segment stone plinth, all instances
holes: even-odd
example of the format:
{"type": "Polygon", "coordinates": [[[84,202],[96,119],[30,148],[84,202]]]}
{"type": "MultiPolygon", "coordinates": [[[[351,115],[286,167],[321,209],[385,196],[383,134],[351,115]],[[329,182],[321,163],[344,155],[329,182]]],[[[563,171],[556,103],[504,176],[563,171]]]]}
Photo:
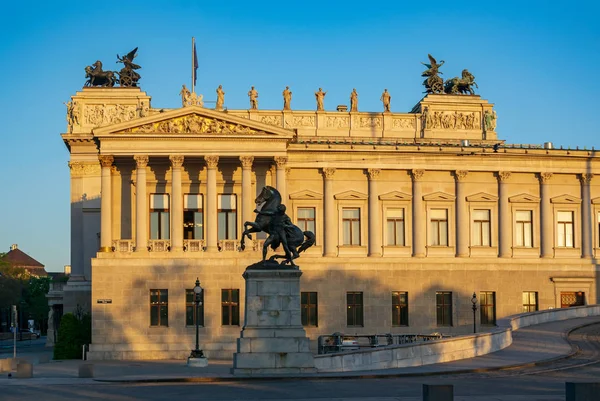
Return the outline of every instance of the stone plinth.
{"type": "Polygon", "coordinates": [[[208,358],[202,357],[189,357],[187,360],[187,366],[192,367],[202,368],[208,366],[208,358]]]}
{"type": "Polygon", "coordinates": [[[273,265],[260,263],[248,267],[243,276],[246,282],[245,325],[237,342],[237,351],[234,356],[232,373],[240,375],[307,373],[316,372],[313,356],[309,349],[309,340],[301,323],[300,306],[300,277],[303,273],[298,269],[273,265]]]}

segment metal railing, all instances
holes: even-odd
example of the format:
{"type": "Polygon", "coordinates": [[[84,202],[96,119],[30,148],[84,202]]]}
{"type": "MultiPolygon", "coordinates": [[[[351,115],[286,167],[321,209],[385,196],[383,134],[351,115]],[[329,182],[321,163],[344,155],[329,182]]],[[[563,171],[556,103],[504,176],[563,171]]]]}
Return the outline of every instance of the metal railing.
{"type": "Polygon", "coordinates": [[[318,354],[324,354],[358,350],[362,348],[373,348],[414,343],[418,343],[442,339],[451,337],[451,335],[446,335],[437,333],[428,335],[422,334],[386,334],[364,335],[346,335],[339,333],[335,333],[331,335],[322,335],[318,337],[318,354]]]}

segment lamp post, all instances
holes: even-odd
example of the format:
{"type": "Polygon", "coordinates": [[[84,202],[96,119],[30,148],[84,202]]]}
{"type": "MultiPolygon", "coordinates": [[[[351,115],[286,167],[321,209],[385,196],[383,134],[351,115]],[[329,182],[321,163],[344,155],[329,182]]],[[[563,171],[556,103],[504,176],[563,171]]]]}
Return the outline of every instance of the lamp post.
{"type": "Polygon", "coordinates": [[[198,315],[200,303],[201,305],[200,297],[203,290],[201,286],[200,287],[200,282],[198,278],[196,279],[195,286],[193,289],[194,294],[195,312],[196,338],[196,342],[195,349],[191,353],[190,358],[204,358],[203,351],[199,347],[199,317],[198,315]]]}
{"type": "Polygon", "coordinates": [[[476,294],[474,291],[472,298],[471,297],[473,316],[473,333],[476,333],[476,319],[477,303],[477,299],[476,294]]]}

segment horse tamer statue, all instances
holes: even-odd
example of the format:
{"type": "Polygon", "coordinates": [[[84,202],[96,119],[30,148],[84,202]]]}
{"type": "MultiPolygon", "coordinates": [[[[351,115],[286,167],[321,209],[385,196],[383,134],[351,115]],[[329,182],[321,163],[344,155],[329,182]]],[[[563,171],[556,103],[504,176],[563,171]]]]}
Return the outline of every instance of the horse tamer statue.
{"type": "Polygon", "coordinates": [[[270,186],[265,186],[255,200],[255,204],[263,206],[259,210],[255,209],[254,211],[257,215],[254,222],[245,222],[240,245],[241,250],[245,249],[245,238],[252,239],[251,233],[265,232],[269,234],[263,245],[263,263],[266,259],[267,253],[269,245],[274,250],[281,245],[286,255],[274,255],[269,258],[270,262],[279,259],[284,259],[281,264],[289,263],[290,265],[295,266],[293,260],[299,257],[299,254],[315,244],[315,234],[310,231],[303,231],[298,227],[292,223],[286,212],[286,207],[281,202],[281,196],[277,189],[270,186]]]}

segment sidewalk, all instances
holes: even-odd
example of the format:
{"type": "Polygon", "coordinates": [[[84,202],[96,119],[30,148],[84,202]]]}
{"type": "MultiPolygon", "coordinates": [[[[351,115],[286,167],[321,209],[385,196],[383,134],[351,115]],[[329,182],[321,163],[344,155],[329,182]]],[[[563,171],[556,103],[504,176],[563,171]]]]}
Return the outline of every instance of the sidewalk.
{"type": "Polygon", "coordinates": [[[575,352],[567,341],[567,334],[575,328],[596,323],[600,324],[600,317],[587,317],[543,324],[521,329],[513,333],[513,344],[506,349],[487,355],[458,361],[415,367],[355,372],[323,373],[283,376],[239,377],[231,375],[229,371],[232,365],[231,361],[209,360],[208,368],[187,368],[185,360],[149,361],[90,361],[94,366],[94,379],[78,379],[78,366],[84,362],[78,360],[39,362],[44,359],[43,353],[23,354],[23,358],[34,364],[34,377],[30,379],[8,379],[6,372],[0,376],[0,385],[91,384],[139,382],[202,382],[316,378],[344,378],[406,376],[422,376],[486,371],[540,364],[567,357],[575,352]]]}

